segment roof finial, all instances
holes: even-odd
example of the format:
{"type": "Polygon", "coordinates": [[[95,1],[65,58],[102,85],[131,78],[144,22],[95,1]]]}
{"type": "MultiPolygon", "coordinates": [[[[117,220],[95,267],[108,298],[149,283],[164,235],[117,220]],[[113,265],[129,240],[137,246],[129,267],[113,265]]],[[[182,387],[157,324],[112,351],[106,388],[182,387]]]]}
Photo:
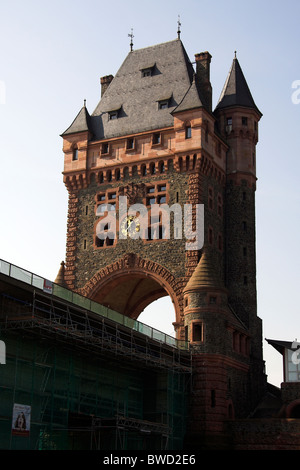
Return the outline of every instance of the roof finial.
{"type": "Polygon", "coordinates": [[[133,33],[133,29],[131,27],[131,33],[127,36],[131,38],[130,49],[132,53],[133,50],[133,37],[134,37],[133,33]]]}
{"type": "Polygon", "coordinates": [[[235,56],[234,58],[236,59],[238,57],[236,56],[237,52],[236,49],[234,52],[235,56]]]}
{"type": "Polygon", "coordinates": [[[86,99],[84,99],[84,107],[86,107],[86,99]]]}
{"type": "Polygon", "coordinates": [[[178,15],[178,22],[177,20],[178,28],[177,33],[178,35],[178,39],[180,39],[181,30],[180,29],[181,24],[180,19],[180,15],[178,15]]]}

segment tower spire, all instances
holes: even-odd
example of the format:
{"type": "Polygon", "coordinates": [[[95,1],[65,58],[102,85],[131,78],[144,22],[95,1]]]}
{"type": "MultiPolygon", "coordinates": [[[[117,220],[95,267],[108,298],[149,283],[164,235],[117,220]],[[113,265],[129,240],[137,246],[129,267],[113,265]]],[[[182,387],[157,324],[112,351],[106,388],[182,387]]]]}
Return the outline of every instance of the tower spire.
{"type": "Polygon", "coordinates": [[[180,39],[181,31],[180,29],[181,25],[180,19],[180,15],[178,15],[178,22],[177,20],[178,27],[177,31],[178,39],[180,39]]]}
{"type": "Polygon", "coordinates": [[[127,36],[131,38],[130,47],[131,53],[133,50],[133,40],[134,36],[133,34],[133,30],[131,27],[131,33],[127,36]]]}

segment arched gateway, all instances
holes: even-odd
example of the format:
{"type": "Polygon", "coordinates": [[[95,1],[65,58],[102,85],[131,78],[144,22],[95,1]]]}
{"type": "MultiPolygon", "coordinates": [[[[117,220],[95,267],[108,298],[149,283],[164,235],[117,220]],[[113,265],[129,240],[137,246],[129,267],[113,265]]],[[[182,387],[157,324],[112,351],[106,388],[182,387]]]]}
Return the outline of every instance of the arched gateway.
{"type": "Polygon", "coordinates": [[[128,253],[114,263],[98,271],[82,289],[80,289],[80,293],[108,307],[133,319],[137,319],[141,312],[152,302],[164,296],[169,295],[174,306],[176,319],[173,326],[178,327],[183,326],[182,315],[182,288],[181,283],[176,281],[175,277],[161,265],[141,258],[133,253],[128,253]]]}
{"type": "Polygon", "coordinates": [[[195,71],[180,39],[130,52],[115,77],[108,75],[102,78],[101,100],[91,115],[84,105],[68,129],[63,133],[64,181],[69,193],[66,266],[63,281],[67,287],[134,319],[151,302],[168,294],[174,303],[177,339],[187,339],[193,352],[194,375],[189,434],[206,438],[223,432],[229,409],[231,416],[242,417],[250,413],[264,391],[265,379],[263,368],[261,336],[261,322],[256,313],[255,209],[256,170],[256,144],[258,140],[258,125],[261,115],[254,102],[238,61],[235,57],[217,107],[212,111],[212,90],[210,82],[210,53],[195,54],[195,71]],[[204,224],[198,225],[197,206],[204,206],[204,224]],[[126,210],[134,205],[135,211],[124,214],[123,197],[127,200],[126,210]],[[170,214],[168,235],[163,217],[170,214]],[[180,224],[171,208],[179,208],[180,224]],[[164,206],[164,210],[152,214],[152,208],[164,206]],[[201,244],[194,243],[201,231],[201,244]]]}

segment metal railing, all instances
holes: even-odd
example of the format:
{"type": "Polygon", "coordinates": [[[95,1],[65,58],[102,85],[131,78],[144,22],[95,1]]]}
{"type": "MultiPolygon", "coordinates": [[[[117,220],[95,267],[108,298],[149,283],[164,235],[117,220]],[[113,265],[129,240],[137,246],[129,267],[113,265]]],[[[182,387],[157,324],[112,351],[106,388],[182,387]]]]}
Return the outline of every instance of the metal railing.
{"type": "Polygon", "coordinates": [[[121,314],[90,299],[57,284],[22,268],[0,259],[0,273],[30,285],[41,290],[48,295],[57,297],[87,310],[109,319],[117,323],[141,333],[152,339],[156,340],[182,350],[188,350],[189,346],[188,342],[181,340],[175,338],[150,326],[121,314]]]}

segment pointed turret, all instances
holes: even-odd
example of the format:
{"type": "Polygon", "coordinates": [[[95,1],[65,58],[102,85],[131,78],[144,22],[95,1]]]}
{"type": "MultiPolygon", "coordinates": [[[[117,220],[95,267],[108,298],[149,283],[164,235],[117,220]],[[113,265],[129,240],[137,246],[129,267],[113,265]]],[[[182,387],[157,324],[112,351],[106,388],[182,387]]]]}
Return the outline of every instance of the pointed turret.
{"type": "Polygon", "coordinates": [[[84,105],[81,109],[72,123],[66,131],[62,134],[60,135],[63,137],[71,134],[75,134],[81,132],[91,132],[91,122],[90,115],[86,107],[85,102],[84,105]]]}
{"type": "Polygon", "coordinates": [[[216,110],[232,107],[240,107],[253,108],[262,116],[255,103],[249,88],[238,60],[235,55],[232,64],[221,94],[217,105],[216,110]]]}
{"type": "Polygon", "coordinates": [[[65,270],[65,265],[64,261],[62,261],[56,278],[54,282],[59,285],[63,287],[66,287],[65,278],[64,280],[65,270]]]}
{"type": "Polygon", "coordinates": [[[203,290],[207,290],[214,289],[212,290],[225,289],[220,279],[217,275],[213,267],[210,251],[207,249],[205,249],[202,254],[201,258],[195,270],[187,284],[184,289],[184,293],[193,292],[203,290]]]}

